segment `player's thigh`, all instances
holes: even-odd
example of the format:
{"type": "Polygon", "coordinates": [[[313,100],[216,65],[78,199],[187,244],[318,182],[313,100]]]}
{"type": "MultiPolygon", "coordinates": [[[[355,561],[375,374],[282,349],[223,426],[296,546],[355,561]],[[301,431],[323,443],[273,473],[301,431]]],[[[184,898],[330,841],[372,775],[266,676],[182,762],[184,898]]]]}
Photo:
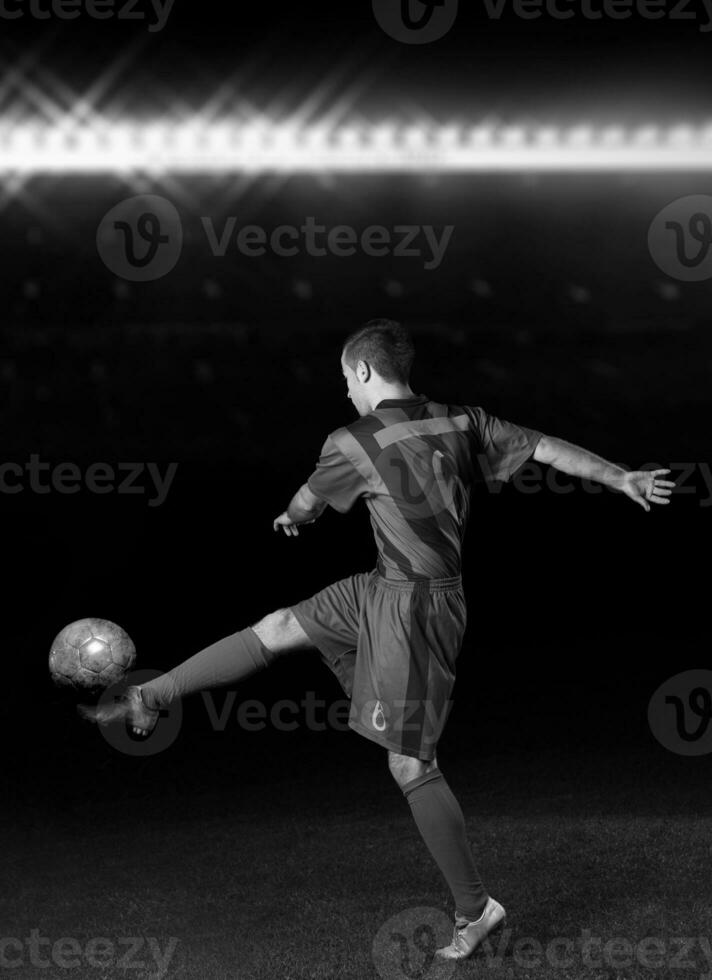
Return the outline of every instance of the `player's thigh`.
{"type": "Polygon", "coordinates": [[[401,786],[430,772],[437,768],[437,759],[433,758],[430,762],[388,750],[388,757],[389,769],[397,783],[401,786]]]}
{"type": "Polygon", "coordinates": [[[252,627],[263,644],[271,651],[280,652],[313,649],[313,644],[292,612],[289,608],[283,608],[270,613],[252,627]]]}

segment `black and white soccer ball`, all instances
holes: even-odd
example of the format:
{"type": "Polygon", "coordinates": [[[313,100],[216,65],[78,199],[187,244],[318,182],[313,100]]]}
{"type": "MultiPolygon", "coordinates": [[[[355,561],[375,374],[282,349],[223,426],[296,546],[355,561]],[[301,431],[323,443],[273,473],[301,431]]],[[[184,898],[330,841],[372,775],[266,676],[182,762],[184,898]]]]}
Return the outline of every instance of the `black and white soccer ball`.
{"type": "Polygon", "coordinates": [[[49,658],[49,669],[52,680],[60,687],[71,687],[83,691],[94,691],[104,689],[122,680],[135,663],[136,651],[132,640],[123,628],[108,620],[96,618],[88,618],[73,622],[62,629],[53,642],[49,658]]]}

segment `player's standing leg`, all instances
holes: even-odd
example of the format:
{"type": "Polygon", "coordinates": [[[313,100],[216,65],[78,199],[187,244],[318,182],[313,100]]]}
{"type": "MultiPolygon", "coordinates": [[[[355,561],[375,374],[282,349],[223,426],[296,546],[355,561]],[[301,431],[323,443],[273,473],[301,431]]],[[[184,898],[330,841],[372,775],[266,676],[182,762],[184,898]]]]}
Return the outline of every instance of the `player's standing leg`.
{"type": "Polygon", "coordinates": [[[440,956],[452,959],[465,959],[496,928],[505,921],[504,908],[488,895],[477,870],[467,838],[464,818],[461,808],[438,767],[436,758],[428,762],[389,751],[389,768],[409,803],[414,819],[424,841],[452,892],[456,907],[456,924],[451,945],[437,951],[440,956]]]}

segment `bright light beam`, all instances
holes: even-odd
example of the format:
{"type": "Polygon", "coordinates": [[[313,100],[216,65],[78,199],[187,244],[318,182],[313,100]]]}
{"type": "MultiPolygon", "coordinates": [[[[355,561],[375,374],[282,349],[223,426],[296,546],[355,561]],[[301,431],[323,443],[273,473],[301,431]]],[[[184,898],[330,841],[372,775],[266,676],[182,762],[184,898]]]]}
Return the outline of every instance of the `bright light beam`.
{"type": "Polygon", "coordinates": [[[657,172],[706,171],[712,169],[712,128],[680,126],[666,130],[650,125],[626,132],[621,127],[542,128],[474,126],[343,126],[274,124],[264,120],[254,123],[234,123],[224,119],[208,121],[198,116],[172,125],[165,120],[139,122],[102,120],[79,121],[73,113],[51,122],[22,121],[0,122],[0,176],[95,174],[129,174],[382,173],[588,172],[657,172]]]}

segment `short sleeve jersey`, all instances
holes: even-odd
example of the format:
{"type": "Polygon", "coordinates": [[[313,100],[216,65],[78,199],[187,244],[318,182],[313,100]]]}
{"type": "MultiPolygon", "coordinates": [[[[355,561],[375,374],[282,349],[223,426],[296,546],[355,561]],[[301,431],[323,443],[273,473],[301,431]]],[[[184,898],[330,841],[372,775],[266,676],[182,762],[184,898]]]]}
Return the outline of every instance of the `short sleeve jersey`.
{"type": "Polygon", "coordinates": [[[489,415],[483,408],[440,404],[422,395],[405,399],[381,401],[374,411],[327,436],[316,469],[306,482],[313,493],[340,512],[347,512],[361,496],[368,507],[378,551],[378,569],[386,578],[406,580],[447,578],[460,574],[462,546],[469,513],[471,489],[476,482],[507,481],[532,456],[542,433],[489,415]]]}

